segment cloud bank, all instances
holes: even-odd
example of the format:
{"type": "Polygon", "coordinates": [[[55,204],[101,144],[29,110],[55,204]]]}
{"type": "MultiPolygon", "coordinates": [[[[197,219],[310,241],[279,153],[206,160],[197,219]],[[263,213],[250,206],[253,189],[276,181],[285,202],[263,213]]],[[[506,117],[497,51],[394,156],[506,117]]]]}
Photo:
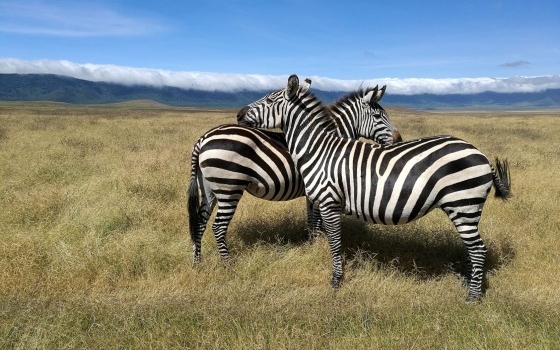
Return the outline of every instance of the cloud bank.
{"type": "MultiPolygon", "coordinates": [[[[285,86],[288,75],[281,76],[250,74],[234,74],[188,71],[172,71],[157,69],[124,67],[115,65],[85,64],[80,64],[62,60],[42,60],[30,61],[6,58],[0,59],[0,73],[7,74],[13,73],[24,74],[51,74],[62,75],[90,81],[115,83],[129,85],[145,85],[159,87],[166,86],[199,90],[233,92],[245,90],[260,91],[274,90],[285,86]]],[[[479,78],[455,78],[443,79],[421,78],[381,78],[358,80],[343,80],[317,76],[309,76],[313,81],[313,88],[328,91],[351,91],[362,87],[380,85],[387,85],[387,90],[389,94],[410,95],[429,93],[429,94],[471,94],[489,91],[506,93],[517,92],[538,92],[543,90],[560,88],[560,75],[549,75],[545,76],[496,78],[483,77],[479,78]]],[[[301,75],[300,79],[308,76],[301,75]]]]}

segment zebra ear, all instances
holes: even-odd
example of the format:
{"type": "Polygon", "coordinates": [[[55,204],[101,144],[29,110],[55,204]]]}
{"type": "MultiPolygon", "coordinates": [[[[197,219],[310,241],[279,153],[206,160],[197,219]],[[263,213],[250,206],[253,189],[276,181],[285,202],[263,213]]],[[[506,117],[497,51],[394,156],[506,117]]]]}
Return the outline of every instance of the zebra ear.
{"type": "Polygon", "coordinates": [[[366,90],[367,92],[364,97],[363,100],[364,103],[369,104],[376,95],[377,95],[378,91],[378,86],[376,86],[376,87],[370,90],[366,90]]]}
{"type": "Polygon", "coordinates": [[[310,87],[312,82],[310,78],[306,78],[304,82],[300,85],[300,93],[304,93],[308,91],[310,87]]]}
{"type": "Polygon", "coordinates": [[[377,95],[378,95],[377,102],[381,100],[385,93],[386,89],[386,85],[384,85],[379,91],[377,95]]]}
{"type": "Polygon", "coordinates": [[[287,98],[291,98],[296,94],[299,87],[299,78],[294,74],[289,77],[287,86],[286,90],[287,98]]]}
{"type": "Polygon", "coordinates": [[[372,96],[370,100],[368,100],[368,103],[371,102],[372,102],[376,103],[380,101],[384,94],[386,89],[386,85],[385,85],[380,89],[379,90],[377,85],[370,93],[372,94],[372,96]]]}

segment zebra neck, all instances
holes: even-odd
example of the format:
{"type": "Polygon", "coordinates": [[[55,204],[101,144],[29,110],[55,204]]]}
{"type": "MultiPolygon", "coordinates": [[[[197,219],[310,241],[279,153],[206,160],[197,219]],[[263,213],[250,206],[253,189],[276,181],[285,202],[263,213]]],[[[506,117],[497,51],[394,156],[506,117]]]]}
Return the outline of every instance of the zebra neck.
{"type": "Polygon", "coordinates": [[[360,97],[365,93],[361,90],[350,93],[334,103],[328,106],[331,117],[337,125],[339,137],[357,139],[361,136],[365,136],[364,123],[362,112],[363,107],[361,106],[360,97]]]}
{"type": "Polygon", "coordinates": [[[288,149],[300,173],[307,163],[312,162],[323,151],[321,148],[326,139],[335,138],[339,138],[339,131],[330,113],[328,113],[324,107],[319,104],[301,103],[293,112],[284,124],[283,129],[286,139],[288,145],[288,149]]]}
{"type": "Polygon", "coordinates": [[[343,110],[337,105],[337,108],[331,110],[331,117],[337,125],[338,133],[339,137],[356,139],[360,136],[360,126],[358,120],[354,114],[348,112],[343,110]]]}

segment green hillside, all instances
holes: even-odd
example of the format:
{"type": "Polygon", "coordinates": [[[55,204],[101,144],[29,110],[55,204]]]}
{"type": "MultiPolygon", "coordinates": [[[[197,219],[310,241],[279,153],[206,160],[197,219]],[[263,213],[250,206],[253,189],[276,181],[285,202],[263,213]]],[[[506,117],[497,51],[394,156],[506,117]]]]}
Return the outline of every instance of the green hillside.
{"type": "MultiPolygon", "coordinates": [[[[55,75],[41,74],[0,74],[0,101],[48,101],[81,104],[95,104],[116,103],[139,100],[149,100],[171,106],[211,108],[239,108],[261,97],[269,91],[250,91],[246,90],[234,92],[208,91],[170,87],[158,87],[142,85],[126,85],[102,82],[95,82],[55,75]]],[[[560,108],[560,89],[551,89],[540,92],[530,93],[504,93],[486,92],[475,94],[456,94],[438,95],[432,94],[402,95],[393,94],[388,90],[383,100],[383,105],[394,105],[417,109],[535,109],[560,108]]],[[[328,104],[343,95],[341,91],[322,91],[314,89],[314,93],[328,104]]]]}

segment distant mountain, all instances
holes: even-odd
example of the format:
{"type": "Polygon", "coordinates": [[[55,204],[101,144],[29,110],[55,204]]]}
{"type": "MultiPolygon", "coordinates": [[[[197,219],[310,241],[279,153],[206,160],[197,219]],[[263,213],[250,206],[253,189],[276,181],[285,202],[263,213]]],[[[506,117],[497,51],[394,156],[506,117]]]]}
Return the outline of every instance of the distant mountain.
{"type": "MultiPolygon", "coordinates": [[[[261,97],[269,91],[251,91],[247,90],[236,92],[207,91],[166,87],[157,87],[138,85],[132,86],[101,82],[94,82],[57,75],[39,74],[0,74],[0,101],[50,101],[80,104],[93,104],[116,103],[137,100],[151,100],[162,104],[174,106],[231,108],[239,108],[261,97]]],[[[410,95],[393,95],[388,90],[383,100],[383,105],[400,106],[417,109],[503,109],[560,108],[560,89],[551,89],[540,92],[530,93],[503,93],[487,92],[475,94],[460,94],[438,95],[432,94],[410,95]]],[[[318,97],[327,103],[331,102],[343,96],[346,92],[312,90],[318,97]]]]}
{"type": "Polygon", "coordinates": [[[0,100],[7,101],[51,101],[80,104],[96,104],[124,102],[134,100],[151,100],[172,106],[211,107],[235,107],[242,106],[261,97],[265,92],[244,91],[233,93],[215,91],[211,92],[198,90],[188,90],[172,87],[157,87],[137,85],[132,86],[101,82],[94,82],[63,76],[39,74],[0,74],[0,100]]]}

